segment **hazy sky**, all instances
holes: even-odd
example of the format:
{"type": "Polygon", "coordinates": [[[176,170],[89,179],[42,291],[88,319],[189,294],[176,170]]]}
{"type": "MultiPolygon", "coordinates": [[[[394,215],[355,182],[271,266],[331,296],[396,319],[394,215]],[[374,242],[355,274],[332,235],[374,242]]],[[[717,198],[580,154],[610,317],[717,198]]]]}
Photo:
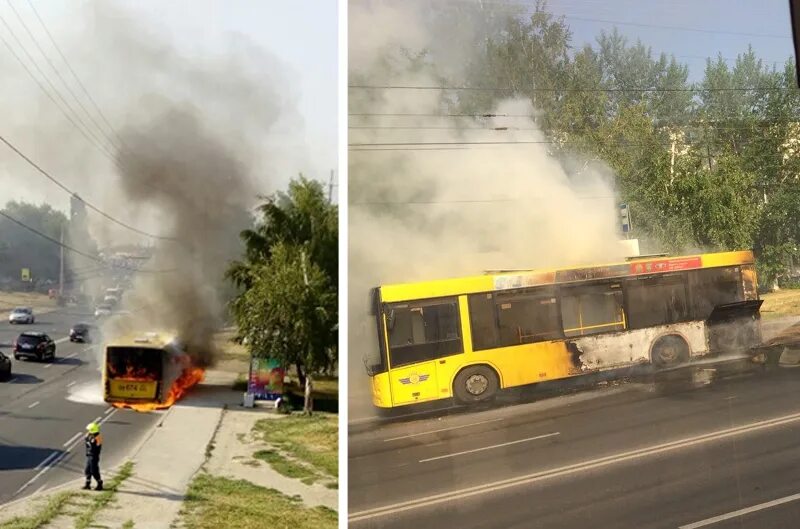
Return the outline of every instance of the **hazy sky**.
{"type": "MultiPolygon", "coordinates": [[[[641,39],[644,44],[652,47],[654,53],[674,54],[678,60],[690,66],[690,81],[702,78],[706,57],[722,54],[732,64],[737,54],[746,50],[751,43],[757,56],[782,68],[784,62],[793,55],[788,0],[551,0],[548,4],[551,11],[565,17],[573,33],[573,43],[579,45],[586,42],[593,43],[601,30],[609,31],[616,26],[620,32],[631,40],[641,39]]],[[[513,3],[529,6],[535,5],[534,0],[513,3]]]]}
{"type": "MultiPolygon", "coordinates": [[[[264,51],[280,67],[278,76],[287,81],[279,89],[291,102],[298,117],[282,123],[265,148],[277,153],[266,162],[274,170],[268,185],[279,188],[300,172],[327,183],[331,169],[337,168],[337,4],[335,0],[252,1],[186,0],[160,1],[104,0],[121,11],[135,15],[138,24],[144,23],[171,47],[197,64],[223,56],[225,48],[238,35],[264,51]]],[[[72,0],[33,0],[36,9],[99,105],[114,120],[116,105],[127,87],[126,79],[103,79],[104,71],[121,66],[107,61],[124,62],[126,58],[107,53],[91,53],[100,31],[86,21],[86,13],[91,11],[91,3],[72,0]]],[[[0,111],[15,115],[15,119],[30,117],[27,127],[35,127],[40,116],[66,121],[51,102],[46,99],[5,47],[0,44],[0,63],[5,65],[4,77],[10,80],[0,84],[0,111]]],[[[45,200],[62,210],[69,204],[66,194],[13,159],[15,155],[2,147],[0,151],[0,203],[10,199],[45,200]]],[[[29,152],[38,153],[45,168],[74,186],[80,186],[74,161],[63,155],[50,157],[46,152],[47,133],[36,136],[35,131],[15,131],[16,122],[0,126],[0,132],[29,152]]],[[[67,71],[37,20],[27,0],[10,0],[50,57],[66,76],[67,71]]],[[[0,15],[9,23],[33,56],[56,84],[57,79],[35,47],[8,4],[1,2],[0,15]]],[[[123,73],[135,80],[137,71],[133,68],[123,73]]],[[[92,196],[91,191],[84,190],[84,196],[92,196]]],[[[263,188],[264,194],[275,189],[263,188]]],[[[1,32],[8,38],[4,25],[1,32]]],[[[11,41],[19,54],[21,49],[11,41]]],[[[274,80],[265,78],[265,85],[274,80]]]]}

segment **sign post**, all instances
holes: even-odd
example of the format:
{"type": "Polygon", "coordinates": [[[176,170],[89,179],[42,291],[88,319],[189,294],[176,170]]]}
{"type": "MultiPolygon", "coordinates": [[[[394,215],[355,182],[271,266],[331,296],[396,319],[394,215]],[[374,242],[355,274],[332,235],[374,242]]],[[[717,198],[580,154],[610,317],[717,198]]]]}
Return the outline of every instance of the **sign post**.
{"type": "Polygon", "coordinates": [[[619,209],[622,231],[626,236],[627,239],[631,230],[631,223],[630,214],[629,210],[628,205],[623,203],[619,205],[619,209]]]}
{"type": "Polygon", "coordinates": [[[22,268],[21,271],[21,280],[24,282],[30,282],[31,280],[31,276],[30,269],[28,268],[22,268]]]}

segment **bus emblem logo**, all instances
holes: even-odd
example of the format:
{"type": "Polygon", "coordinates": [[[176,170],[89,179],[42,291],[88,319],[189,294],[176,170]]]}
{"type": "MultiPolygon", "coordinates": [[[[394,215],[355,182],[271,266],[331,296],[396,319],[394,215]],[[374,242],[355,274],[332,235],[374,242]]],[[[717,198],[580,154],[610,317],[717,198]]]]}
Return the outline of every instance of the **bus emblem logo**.
{"type": "Polygon", "coordinates": [[[429,378],[429,374],[417,374],[416,372],[412,372],[408,377],[398,379],[400,382],[405,385],[411,384],[415,385],[421,382],[425,381],[429,378]]]}

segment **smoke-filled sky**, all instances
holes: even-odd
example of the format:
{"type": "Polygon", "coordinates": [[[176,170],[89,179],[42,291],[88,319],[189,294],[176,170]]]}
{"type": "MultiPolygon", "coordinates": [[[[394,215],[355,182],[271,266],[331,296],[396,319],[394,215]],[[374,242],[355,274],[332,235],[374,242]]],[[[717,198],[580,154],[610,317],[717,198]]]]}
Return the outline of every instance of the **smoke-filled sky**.
{"type": "MultiPolygon", "coordinates": [[[[265,195],[283,187],[298,172],[326,182],[337,163],[337,2],[308,1],[257,3],[243,1],[141,2],[128,1],[80,2],[54,0],[33,5],[87,89],[116,131],[153,121],[164,108],[175,103],[197,115],[211,135],[220,136],[244,167],[253,190],[265,195]]],[[[4,44],[0,42],[0,62],[4,81],[0,86],[0,108],[4,117],[0,133],[90,202],[148,231],[158,231],[163,220],[157,210],[121,200],[119,172],[108,156],[98,153],[41,91],[4,44]]],[[[89,111],[94,110],[68,72],[27,0],[11,0],[16,12],[5,2],[0,7],[0,28],[8,43],[50,92],[54,93],[14,37],[19,38],[24,48],[99,138],[99,134],[41,54],[23,25],[23,21],[89,111]]],[[[0,152],[0,202],[15,199],[49,203],[66,212],[69,204],[67,195],[4,148],[0,152]]],[[[119,239],[131,235],[90,214],[90,226],[95,236],[119,239]]],[[[104,126],[96,112],[95,119],[104,126]]]]}
{"type": "MultiPolygon", "coordinates": [[[[612,171],[601,164],[577,159],[560,160],[550,155],[534,120],[530,101],[506,100],[479,111],[507,115],[490,120],[459,117],[452,100],[435,91],[395,90],[361,91],[353,88],[349,95],[350,126],[349,181],[349,316],[350,414],[355,418],[370,411],[366,378],[361,361],[362,355],[374,359],[378,346],[374,321],[368,314],[369,289],[380,285],[480,274],[487,269],[524,269],[594,262],[611,262],[623,256],[616,224],[616,199],[612,171]]],[[[455,85],[463,83],[464,66],[470,64],[486,29],[483,19],[465,3],[463,15],[457,21],[433,17],[427,2],[353,2],[349,4],[349,67],[352,84],[391,85],[434,85],[444,76],[455,85]]]]}

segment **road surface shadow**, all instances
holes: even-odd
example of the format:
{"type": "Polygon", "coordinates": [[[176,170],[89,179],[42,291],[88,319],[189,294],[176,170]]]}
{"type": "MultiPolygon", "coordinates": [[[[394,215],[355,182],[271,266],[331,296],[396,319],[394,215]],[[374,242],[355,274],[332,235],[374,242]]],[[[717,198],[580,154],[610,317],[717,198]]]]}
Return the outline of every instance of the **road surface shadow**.
{"type": "Polygon", "coordinates": [[[56,357],[55,363],[63,365],[82,365],[86,363],[85,361],[80,359],[76,357],[64,358],[60,358],[56,357]]]}
{"type": "Polygon", "coordinates": [[[49,448],[26,446],[16,446],[0,445],[0,471],[33,469],[48,458],[52,460],[56,458],[63,452],[49,448]]]}
{"type": "MultiPolygon", "coordinates": [[[[714,390],[742,379],[751,377],[776,378],[788,376],[785,369],[769,367],[742,359],[719,359],[712,361],[688,364],[664,371],[658,371],[647,365],[587,374],[573,378],[502,390],[493,401],[472,405],[461,405],[451,398],[415,405],[413,410],[403,407],[378,411],[378,419],[359,425],[350,425],[348,429],[352,433],[373,429],[375,423],[400,423],[435,417],[475,413],[537,402],[549,401],[567,395],[586,394],[610,388],[634,385],[651,389],[648,393],[643,393],[641,398],[662,397],[684,400],[696,398],[697,391],[714,390]]],[[[605,393],[597,393],[598,398],[605,393]]]]}
{"type": "Polygon", "coordinates": [[[12,370],[11,379],[4,383],[13,384],[23,384],[27,385],[31,384],[35,384],[43,382],[43,379],[33,375],[18,373],[12,370]]]}

